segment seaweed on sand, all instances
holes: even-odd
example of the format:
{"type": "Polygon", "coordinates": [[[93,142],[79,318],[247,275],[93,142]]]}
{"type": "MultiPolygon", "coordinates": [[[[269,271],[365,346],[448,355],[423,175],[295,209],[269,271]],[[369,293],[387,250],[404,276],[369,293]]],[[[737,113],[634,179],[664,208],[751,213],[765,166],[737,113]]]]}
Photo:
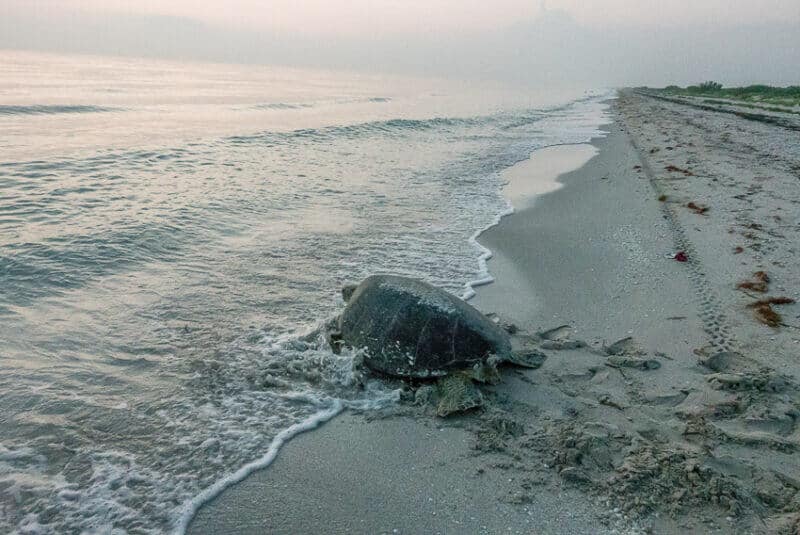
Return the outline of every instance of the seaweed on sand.
{"type": "Polygon", "coordinates": [[[695,175],[692,171],[685,169],[683,169],[673,165],[669,165],[664,168],[669,172],[672,172],[681,173],[686,176],[695,176],[695,175]]]}
{"type": "Polygon", "coordinates": [[[783,319],[781,315],[772,308],[772,305],[781,305],[795,303],[794,299],[786,297],[773,297],[759,300],[746,306],[753,309],[756,319],[760,322],[771,327],[778,327],[783,324],[783,319]]]}
{"type": "Polygon", "coordinates": [[[743,281],[737,284],[737,289],[744,290],[748,290],[760,293],[766,293],[770,279],[767,273],[763,271],[758,271],[753,274],[752,279],[743,281]]]}
{"type": "Polygon", "coordinates": [[[696,203],[692,201],[687,204],[687,207],[697,214],[702,215],[709,211],[709,207],[702,205],[696,203]]]}

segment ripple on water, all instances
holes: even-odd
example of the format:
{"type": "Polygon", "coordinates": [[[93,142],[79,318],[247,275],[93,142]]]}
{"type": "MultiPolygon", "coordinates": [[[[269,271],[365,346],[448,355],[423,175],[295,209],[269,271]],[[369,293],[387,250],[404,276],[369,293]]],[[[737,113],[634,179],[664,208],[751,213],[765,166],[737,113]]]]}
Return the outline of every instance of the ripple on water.
{"type": "Polygon", "coordinates": [[[349,406],[368,408],[397,399],[391,384],[369,382],[366,391],[356,387],[352,354],[333,355],[317,328],[320,320],[331,317],[342,305],[337,289],[377,271],[419,277],[460,295],[465,282],[484,276],[477,260],[484,252],[470,239],[506,209],[498,173],[543,145],[581,142],[597,134],[603,107],[596,98],[553,110],[535,110],[468,117],[400,118],[237,136],[154,150],[116,150],[81,156],[0,164],[0,187],[7,202],[0,202],[0,338],[4,343],[0,382],[4,415],[0,443],[0,531],[67,532],[76,530],[160,533],[186,524],[195,508],[226,485],[270,461],[281,441],[349,406]]]}

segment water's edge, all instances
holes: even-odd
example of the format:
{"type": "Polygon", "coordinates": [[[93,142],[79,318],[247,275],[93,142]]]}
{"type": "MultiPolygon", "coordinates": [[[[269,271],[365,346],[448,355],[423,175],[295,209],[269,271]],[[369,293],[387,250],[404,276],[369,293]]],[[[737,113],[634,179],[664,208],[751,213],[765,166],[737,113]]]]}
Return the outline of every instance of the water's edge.
{"type": "MultiPolygon", "coordinates": [[[[223,478],[200,494],[187,505],[177,525],[176,534],[183,535],[186,531],[200,508],[212,501],[228,488],[239,483],[255,472],[267,468],[277,457],[281,448],[296,436],[317,429],[352,407],[362,409],[366,408],[363,403],[357,405],[346,400],[334,399],[330,408],[313,415],[304,421],[290,426],[274,438],[266,454],[262,457],[245,465],[232,474],[223,478]]],[[[506,199],[507,208],[497,214],[489,225],[478,230],[468,240],[480,253],[477,258],[478,268],[478,278],[464,283],[464,291],[460,298],[468,302],[477,295],[477,288],[490,285],[495,281],[487,262],[493,258],[493,252],[479,242],[480,236],[489,230],[500,225],[503,219],[514,215],[515,209],[510,199],[506,199]]],[[[577,147],[592,145],[593,141],[604,137],[608,134],[604,133],[595,136],[583,143],[560,143],[539,147],[532,151],[528,158],[520,161],[501,171],[501,176],[512,168],[521,165],[534,163],[538,154],[545,150],[555,147],[577,147]]],[[[552,183],[559,184],[559,188],[565,186],[558,181],[560,177],[582,167],[586,162],[580,161],[560,169],[551,176],[552,183]]],[[[545,194],[534,194],[527,199],[530,208],[531,200],[543,198],[545,194]]],[[[394,402],[399,401],[399,391],[397,397],[394,402]]]]}

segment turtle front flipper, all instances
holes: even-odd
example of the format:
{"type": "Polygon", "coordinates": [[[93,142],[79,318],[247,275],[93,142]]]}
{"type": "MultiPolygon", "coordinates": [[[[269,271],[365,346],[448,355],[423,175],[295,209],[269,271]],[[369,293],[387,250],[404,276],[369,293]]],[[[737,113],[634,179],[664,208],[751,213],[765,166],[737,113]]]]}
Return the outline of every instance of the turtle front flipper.
{"type": "Polygon", "coordinates": [[[341,332],[337,330],[330,330],[326,333],[327,335],[327,340],[333,353],[339,355],[337,354],[341,354],[342,347],[344,344],[342,337],[341,332]]]}

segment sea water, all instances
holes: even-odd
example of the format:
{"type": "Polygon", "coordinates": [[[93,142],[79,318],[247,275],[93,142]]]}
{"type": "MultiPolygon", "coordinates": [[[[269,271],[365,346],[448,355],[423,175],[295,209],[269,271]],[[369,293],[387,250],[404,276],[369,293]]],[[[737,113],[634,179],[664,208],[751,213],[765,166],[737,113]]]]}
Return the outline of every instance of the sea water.
{"type": "Polygon", "coordinates": [[[357,387],[350,354],[334,355],[316,328],[342,308],[340,286],[378,272],[417,277],[469,298],[472,282],[487,282],[486,252],[474,238],[509,210],[498,173],[543,146],[589,141],[604,121],[606,92],[505,88],[493,85],[266,67],[0,52],[0,533],[180,533],[196,509],[229,484],[270,463],[283,442],[350,407],[365,410],[395,402],[397,393],[376,379],[357,387]]]}

